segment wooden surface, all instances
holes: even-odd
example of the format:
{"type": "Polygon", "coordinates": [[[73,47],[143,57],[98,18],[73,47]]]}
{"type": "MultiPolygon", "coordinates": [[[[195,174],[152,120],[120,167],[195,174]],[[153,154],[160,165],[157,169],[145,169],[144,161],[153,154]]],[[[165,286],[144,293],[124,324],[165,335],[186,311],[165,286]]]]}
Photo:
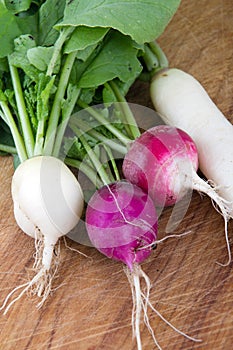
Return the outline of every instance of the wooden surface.
{"type": "MultiPolygon", "coordinates": [[[[227,257],[222,218],[213,208],[209,199],[194,193],[185,217],[176,231],[180,233],[190,229],[192,233],[181,239],[171,239],[159,245],[147,262],[143,264],[143,268],[152,281],[151,302],[171,323],[188,334],[202,339],[202,343],[194,343],[177,334],[160,320],[153,312],[149,313],[151,324],[162,348],[172,350],[210,349],[219,350],[233,349],[233,281],[232,264],[227,267],[220,267],[215,261],[225,262],[227,257]]],[[[53,349],[66,350],[134,350],[136,346],[131,337],[131,292],[121,264],[109,260],[91,248],[69,241],[71,246],[87,254],[90,258],[85,258],[61,245],[61,263],[55,286],[60,286],[53,294],[42,309],[36,310],[36,300],[27,295],[13,306],[6,316],[0,315],[0,350],[37,350],[53,349]]],[[[233,122],[233,0],[183,0],[179,10],[159,41],[170,61],[170,65],[186,70],[194,75],[200,80],[216,103],[229,119],[233,122]]],[[[33,240],[20,232],[14,221],[10,191],[11,178],[13,171],[11,158],[0,158],[0,165],[0,303],[13,288],[27,280],[27,270],[32,267],[34,246],[33,240]]],[[[147,84],[136,84],[130,93],[129,101],[151,106],[147,84]]],[[[144,350],[156,349],[150,335],[142,323],[142,338],[144,350]]],[[[168,209],[161,215],[159,230],[161,238],[172,210],[168,209]]],[[[233,224],[230,223],[229,232],[231,241],[233,224]]]]}

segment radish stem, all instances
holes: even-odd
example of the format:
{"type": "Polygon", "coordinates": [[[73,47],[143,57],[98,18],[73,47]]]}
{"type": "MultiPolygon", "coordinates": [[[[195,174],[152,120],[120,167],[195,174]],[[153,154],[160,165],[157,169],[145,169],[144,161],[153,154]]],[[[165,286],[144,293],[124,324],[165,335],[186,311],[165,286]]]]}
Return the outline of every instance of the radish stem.
{"type": "Polygon", "coordinates": [[[17,151],[15,147],[2,144],[0,144],[0,151],[1,151],[11,154],[17,154],[17,151]]]}
{"type": "Polygon", "coordinates": [[[62,121],[58,127],[55,141],[53,151],[53,155],[54,157],[58,157],[62,143],[65,132],[71,115],[76,103],[81,91],[81,89],[77,87],[75,87],[70,100],[68,106],[63,113],[62,117],[62,121]]]}
{"type": "Polygon", "coordinates": [[[83,134],[81,133],[79,129],[74,126],[75,133],[76,133],[84,147],[91,161],[98,172],[99,175],[104,184],[111,182],[107,174],[103,169],[103,165],[99,160],[92,148],[90,147],[83,134]]]}
{"type": "Polygon", "coordinates": [[[127,149],[125,146],[121,145],[115,140],[108,138],[93,128],[90,128],[90,125],[82,120],[74,117],[70,121],[70,126],[72,129],[72,125],[76,125],[79,129],[83,131],[83,133],[88,134],[94,138],[98,140],[111,148],[111,149],[116,151],[123,155],[124,155],[127,153],[127,149]]]}
{"type": "Polygon", "coordinates": [[[56,134],[58,124],[60,115],[61,107],[62,102],[65,94],[72,67],[76,57],[76,51],[75,51],[67,55],[67,57],[64,66],[62,70],[58,86],[54,100],[52,108],[49,119],[48,128],[46,134],[44,149],[44,155],[51,155],[53,150],[56,134]]]}
{"type": "Polygon", "coordinates": [[[78,169],[84,173],[89,179],[97,188],[102,186],[103,184],[96,172],[93,168],[88,165],[83,161],[82,162],[76,159],[74,159],[66,157],[64,161],[67,165],[71,166],[78,169]]]}
{"type": "Polygon", "coordinates": [[[141,134],[134,117],[126,100],[122,94],[120,90],[114,81],[110,81],[109,84],[109,85],[114,93],[118,101],[119,102],[120,102],[119,106],[122,110],[126,120],[126,122],[132,134],[132,136],[134,139],[140,136],[141,134]]]}
{"type": "Polygon", "coordinates": [[[102,125],[103,125],[119,139],[123,144],[127,146],[132,140],[129,138],[105,119],[105,117],[98,112],[93,108],[88,105],[84,102],[80,100],[78,101],[78,105],[84,109],[91,115],[102,125]]]}
{"type": "Polygon", "coordinates": [[[61,49],[68,36],[74,31],[74,27],[66,27],[61,30],[59,36],[54,45],[54,48],[53,55],[48,66],[46,74],[48,76],[52,76],[57,60],[61,52],[61,49]]]}
{"type": "Polygon", "coordinates": [[[31,125],[27,111],[23,94],[19,76],[17,68],[10,64],[10,62],[9,61],[9,65],[11,76],[12,82],[15,94],[19,117],[19,121],[22,128],[23,137],[28,156],[29,158],[33,156],[34,150],[34,138],[32,130],[31,125]]]}
{"type": "Polygon", "coordinates": [[[9,127],[11,131],[12,136],[14,140],[14,141],[17,151],[20,161],[22,162],[27,159],[28,159],[28,157],[23,139],[20,134],[16,124],[9,108],[7,103],[4,101],[0,101],[0,105],[2,109],[4,115],[4,119],[9,127]]]}

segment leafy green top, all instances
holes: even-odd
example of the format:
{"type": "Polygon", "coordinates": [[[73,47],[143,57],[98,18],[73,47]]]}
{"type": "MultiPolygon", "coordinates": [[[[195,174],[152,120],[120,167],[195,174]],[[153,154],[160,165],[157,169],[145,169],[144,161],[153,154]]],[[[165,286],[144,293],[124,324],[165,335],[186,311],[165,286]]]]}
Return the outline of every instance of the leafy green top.
{"type": "MultiPolygon", "coordinates": [[[[180,0],[57,0],[0,0],[0,151],[13,153],[17,152],[21,161],[38,154],[47,154],[58,156],[66,128],[71,115],[82,108],[98,103],[108,104],[114,101],[122,100],[131,85],[141,73],[143,68],[141,58],[144,54],[146,43],[155,39],[161,34],[178,7],[180,0]],[[13,138],[15,144],[9,136],[9,130],[13,138]]],[[[132,127],[132,136],[138,135],[137,128],[132,127]]],[[[123,141],[125,136],[120,134],[123,141]]]]}

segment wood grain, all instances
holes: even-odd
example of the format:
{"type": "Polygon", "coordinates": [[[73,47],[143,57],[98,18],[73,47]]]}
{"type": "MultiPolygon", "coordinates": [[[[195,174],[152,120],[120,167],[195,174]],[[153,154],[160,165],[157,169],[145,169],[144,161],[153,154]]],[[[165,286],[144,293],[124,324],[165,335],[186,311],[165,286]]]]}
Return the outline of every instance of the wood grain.
{"type": "MultiPolygon", "coordinates": [[[[225,262],[227,258],[222,218],[213,208],[208,198],[193,193],[192,201],[184,218],[176,231],[180,233],[191,229],[190,234],[180,239],[171,239],[159,245],[147,262],[143,264],[143,268],[152,281],[151,300],[154,306],[171,322],[177,327],[192,336],[203,339],[201,343],[194,343],[177,334],[162,322],[153,312],[149,313],[151,325],[162,348],[172,350],[189,350],[193,349],[212,350],[232,350],[233,338],[233,282],[232,265],[225,267],[217,266],[216,261],[225,262]]],[[[69,240],[69,245],[90,256],[86,258],[68,249],[61,243],[61,263],[54,287],[58,287],[42,309],[36,310],[36,300],[28,296],[23,297],[20,302],[16,303],[5,317],[0,313],[0,350],[38,350],[52,349],[67,350],[136,350],[136,344],[132,341],[130,321],[132,304],[130,288],[121,264],[109,260],[90,247],[81,245],[69,240]]],[[[229,120],[233,121],[233,75],[232,71],[233,55],[233,4],[232,0],[183,0],[178,11],[159,41],[169,59],[171,65],[189,72],[201,81],[213,99],[229,120]]],[[[14,222],[10,189],[11,178],[13,173],[12,158],[0,158],[0,244],[1,248],[0,261],[0,303],[14,287],[27,280],[28,272],[32,266],[34,246],[33,240],[22,233],[14,222]]],[[[152,107],[147,83],[136,83],[129,93],[129,101],[152,107]]],[[[156,349],[150,336],[142,323],[142,338],[144,350],[156,349]]],[[[163,237],[172,209],[168,209],[160,216],[159,233],[163,237]]],[[[232,239],[232,222],[228,228],[232,239]]]]}

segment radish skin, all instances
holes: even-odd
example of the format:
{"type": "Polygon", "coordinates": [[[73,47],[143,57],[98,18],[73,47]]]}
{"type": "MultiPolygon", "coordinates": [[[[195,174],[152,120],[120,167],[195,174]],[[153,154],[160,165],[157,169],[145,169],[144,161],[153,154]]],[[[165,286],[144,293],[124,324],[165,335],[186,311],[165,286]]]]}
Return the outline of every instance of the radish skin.
{"type": "Polygon", "coordinates": [[[24,294],[29,288],[33,289],[34,293],[41,297],[41,301],[37,307],[41,307],[51,291],[51,284],[56,272],[59,258],[54,256],[54,249],[60,237],[65,235],[76,226],[82,213],[84,200],[82,190],[76,178],[64,163],[59,159],[49,156],[37,156],[29,159],[20,164],[13,175],[12,182],[12,196],[14,207],[14,213],[17,224],[24,232],[35,239],[36,247],[36,257],[34,267],[36,273],[32,280],[21,286],[16,287],[7,297],[1,309],[5,308],[5,313],[9,310],[10,306],[24,294]],[[24,287],[20,294],[6,307],[8,301],[13,293],[22,287],[24,287]]]}
{"type": "Polygon", "coordinates": [[[144,190],[148,192],[157,207],[161,207],[173,205],[184,197],[188,190],[192,189],[194,185],[193,177],[198,167],[198,159],[197,150],[194,142],[187,133],[179,129],[165,125],[159,125],[146,131],[130,145],[129,149],[124,158],[122,169],[126,179],[140,187],[144,190]]]}
{"type": "Polygon", "coordinates": [[[161,70],[161,71],[155,75],[151,83],[150,92],[152,101],[156,110],[166,124],[172,125],[185,131],[191,136],[197,146],[199,162],[199,168],[205,176],[212,184],[218,194],[225,202],[225,206],[226,212],[224,216],[225,220],[225,231],[228,248],[229,258],[227,266],[231,261],[226,221],[233,217],[233,126],[216,106],[200,83],[193,76],[175,68],[161,70]]]}

